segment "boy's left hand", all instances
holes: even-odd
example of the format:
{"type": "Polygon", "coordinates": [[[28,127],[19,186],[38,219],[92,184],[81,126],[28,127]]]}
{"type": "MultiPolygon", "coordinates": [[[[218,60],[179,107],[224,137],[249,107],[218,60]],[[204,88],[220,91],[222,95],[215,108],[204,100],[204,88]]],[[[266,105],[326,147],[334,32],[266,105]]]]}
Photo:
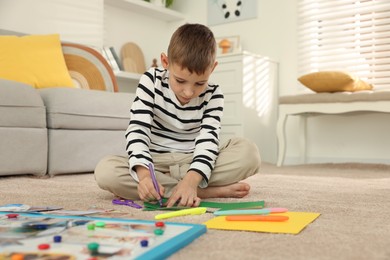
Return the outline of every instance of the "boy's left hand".
{"type": "Polygon", "coordinates": [[[195,207],[199,206],[201,199],[197,195],[197,189],[199,184],[202,179],[202,176],[195,172],[189,171],[186,175],[177,185],[167,203],[167,207],[171,207],[178,203],[178,206],[195,207]]]}

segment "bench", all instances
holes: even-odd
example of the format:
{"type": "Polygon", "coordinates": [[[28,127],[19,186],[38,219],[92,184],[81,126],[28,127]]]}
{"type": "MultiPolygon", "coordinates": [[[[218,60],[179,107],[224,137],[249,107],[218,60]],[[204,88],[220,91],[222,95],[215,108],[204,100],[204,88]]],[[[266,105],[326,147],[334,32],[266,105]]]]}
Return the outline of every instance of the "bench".
{"type": "Polygon", "coordinates": [[[286,139],[285,130],[287,118],[290,116],[299,116],[300,118],[299,128],[300,154],[302,163],[305,163],[306,157],[306,130],[307,118],[310,116],[324,114],[328,115],[333,114],[342,114],[356,112],[373,112],[390,113],[390,90],[376,90],[372,91],[364,90],[366,91],[350,92],[318,93],[301,94],[297,95],[283,96],[279,98],[279,114],[277,124],[278,153],[277,166],[282,166],[283,164],[286,150],[286,139]]]}

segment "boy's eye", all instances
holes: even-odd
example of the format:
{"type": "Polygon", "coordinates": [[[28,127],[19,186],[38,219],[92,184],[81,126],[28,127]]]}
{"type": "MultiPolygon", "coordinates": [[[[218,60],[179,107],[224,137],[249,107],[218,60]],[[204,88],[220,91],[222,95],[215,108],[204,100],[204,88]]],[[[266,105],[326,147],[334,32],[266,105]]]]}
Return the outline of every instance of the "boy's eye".
{"type": "Polygon", "coordinates": [[[177,83],[182,84],[185,82],[185,81],[177,79],[176,78],[177,83]]]}
{"type": "Polygon", "coordinates": [[[206,82],[199,82],[201,83],[196,83],[197,86],[202,86],[206,84],[206,82]]]}

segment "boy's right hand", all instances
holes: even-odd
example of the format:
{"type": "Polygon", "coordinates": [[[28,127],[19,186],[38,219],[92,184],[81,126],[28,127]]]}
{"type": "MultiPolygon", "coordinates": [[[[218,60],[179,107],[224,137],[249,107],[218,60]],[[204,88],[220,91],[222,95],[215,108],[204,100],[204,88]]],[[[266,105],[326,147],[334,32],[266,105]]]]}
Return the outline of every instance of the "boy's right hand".
{"type": "Polygon", "coordinates": [[[148,168],[141,166],[137,166],[136,169],[137,174],[139,179],[139,183],[137,188],[140,199],[144,201],[150,201],[157,200],[161,199],[161,198],[164,193],[164,187],[158,183],[160,191],[161,195],[160,193],[159,195],[154,187],[152,179],[148,168]]]}

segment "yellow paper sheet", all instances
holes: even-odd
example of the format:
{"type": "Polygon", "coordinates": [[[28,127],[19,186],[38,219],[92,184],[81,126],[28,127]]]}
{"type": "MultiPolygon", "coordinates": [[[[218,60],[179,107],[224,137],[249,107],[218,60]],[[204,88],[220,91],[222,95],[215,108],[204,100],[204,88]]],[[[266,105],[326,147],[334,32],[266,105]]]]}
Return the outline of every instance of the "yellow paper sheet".
{"type": "Polygon", "coordinates": [[[321,213],[303,212],[287,212],[285,213],[271,214],[274,215],[288,216],[289,220],[282,222],[256,221],[229,221],[225,220],[225,216],[216,217],[204,223],[208,227],[206,228],[215,229],[231,230],[250,231],[261,232],[280,233],[297,234],[318,217],[321,213]]]}

